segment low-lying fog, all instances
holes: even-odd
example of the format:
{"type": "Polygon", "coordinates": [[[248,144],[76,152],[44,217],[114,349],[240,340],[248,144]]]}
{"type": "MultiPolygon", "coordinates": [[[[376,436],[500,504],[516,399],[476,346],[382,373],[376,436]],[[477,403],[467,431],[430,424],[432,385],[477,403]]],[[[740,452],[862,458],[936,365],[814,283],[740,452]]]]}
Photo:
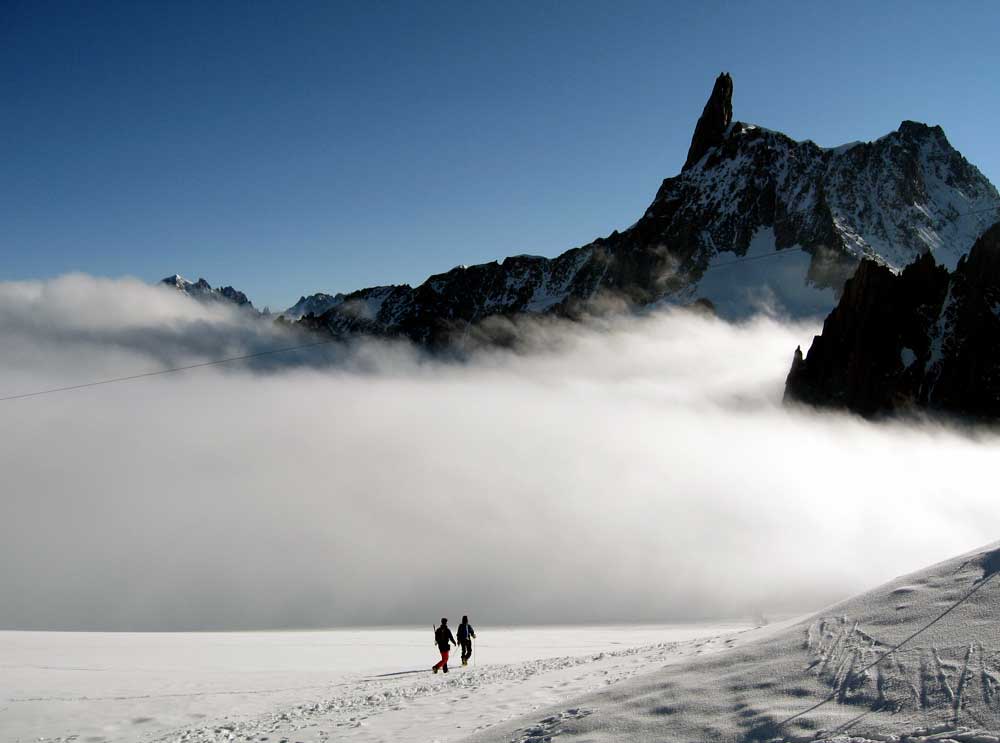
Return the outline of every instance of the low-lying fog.
{"type": "MultiPolygon", "coordinates": [[[[0,628],[207,629],[419,623],[467,613],[482,623],[527,622],[666,621],[813,608],[994,539],[996,440],[926,425],[872,424],[845,416],[785,410],[779,399],[795,345],[807,346],[819,323],[794,324],[764,317],[736,326],[687,312],[665,312],[642,318],[525,325],[528,352],[480,351],[463,363],[434,361],[401,344],[368,343],[352,348],[323,347],[260,360],[0,403],[2,425],[0,525],[0,628]]],[[[223,305],[205,306],[167,289],[131,281],[72,276],[46,282],[0,283],[0,397],[293,344],[302,338],[223,305]]]]}

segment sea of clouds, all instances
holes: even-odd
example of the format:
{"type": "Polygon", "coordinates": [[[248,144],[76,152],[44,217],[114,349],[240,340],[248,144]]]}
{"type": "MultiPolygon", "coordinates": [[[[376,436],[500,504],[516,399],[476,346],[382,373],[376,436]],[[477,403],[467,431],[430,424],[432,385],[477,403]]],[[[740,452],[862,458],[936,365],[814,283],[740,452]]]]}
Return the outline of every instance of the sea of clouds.
{"type": "MultiPolygon", "coordinates": [[[[764,316],[735,325],[695,312],[665,310],[638,317],[608,315],[585,323],[519,321],[517,350],[482,347],[460,360],[434,359],[401,342],[325,346],[174,374],[1,402],[0,628],[125,629],[218,629],[428,623],[443,615],[470,614],[482,623],[658,621],[732,617],[814,608],[995,539],[993,482],[1000,441],[991,434],[917,423],[879,423],[781,406],[783,383],[796,345],[807,345],[820,326],[764,316]]],[[[294,345],[310,338],[224,304],[202,304],[165,287],[77,275],[41,282],[0,282],[0,397],[294,345]]]]}

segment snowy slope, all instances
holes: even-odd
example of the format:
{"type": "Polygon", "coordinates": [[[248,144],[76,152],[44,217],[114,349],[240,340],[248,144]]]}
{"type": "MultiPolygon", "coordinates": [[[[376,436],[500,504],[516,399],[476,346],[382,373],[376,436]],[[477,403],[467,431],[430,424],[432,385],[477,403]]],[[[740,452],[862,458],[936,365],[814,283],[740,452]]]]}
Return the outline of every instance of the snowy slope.
{"type": "Polygon", "coordinates": [[[756,312],[797,317],[819,316],[835,303],[834,288],[818,286],[809,280],[810,256],[797,245],[786,251],[779,251],[773,228],[764,226],[755,233],[745,254],[740,258],[724,253],[716,253],[699,281],[671,297],[671,301],[694,301],[702,298],[710,301],[721,316],[729,318],[739,318],[756,312]]]}
{"type": "Polygon", "coordinates": [[[892,740],[910,734],[915,741],[934,733],[940,739],[995,743],[1000,724],[1000,581],[990,577],[1000,566],[1000,543],[897,579],[870,592],[831,607],[810,618],[755,639],[734,643],[733,650],[668,668],[474,737],[477,743],[564,741],[616,742],[772,740],[825,740],[847,735],[876,740],[892,740]],[[893,647],[930,624],[928,628],[873,667],[866,669],[893,647]]]}

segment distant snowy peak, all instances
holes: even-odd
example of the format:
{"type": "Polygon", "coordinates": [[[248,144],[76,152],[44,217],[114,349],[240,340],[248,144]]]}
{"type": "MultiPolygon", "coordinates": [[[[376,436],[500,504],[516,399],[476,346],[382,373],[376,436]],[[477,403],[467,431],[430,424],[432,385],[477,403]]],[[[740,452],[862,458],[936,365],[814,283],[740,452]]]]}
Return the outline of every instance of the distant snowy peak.
{"type": "Polygon", "coordinates": [[[343,294],[332,295],[324,293],[316,293],[308,296],[303,296],[292,306],[280,314],[289,320],[298,320],[307,315],[320,315],[343,302],[344,298],[343,294]]]}
{"type": "Polygon", "coordinates": [[[363,289],[347,294],[339,293],[335,295],[320,293],[301,297],[297,303],[282,313],[286,320],[298,320],[311,316],[319,317],[335,309],[337,314],[355,323],[371,325],[376,323],[384,301],[399,291],[405,292],[410,291],[410,287],[381,286],[363,289]]]}
{"type": "MultiPolygon", "coordinates": [[[[174,274],[161,280],[161,283],[175,288],[186,293],[193,287],[195,286],[195,283],[190,281],[178,274],[174,274]]],[[[203,283],[206,287],[208,284],[201,278],[198,283],[203,283]]]]}
{"type": "Polygon", "coordinates": [[[230,286],[214,288],[203,278],[199,278],[197,282],[192,282],[177,274],[162,279],[161,284],[171,287],[193,298],[203,301],[226,301],[248,309],[253,309],[253,305],[244,293],[230,286]]]}

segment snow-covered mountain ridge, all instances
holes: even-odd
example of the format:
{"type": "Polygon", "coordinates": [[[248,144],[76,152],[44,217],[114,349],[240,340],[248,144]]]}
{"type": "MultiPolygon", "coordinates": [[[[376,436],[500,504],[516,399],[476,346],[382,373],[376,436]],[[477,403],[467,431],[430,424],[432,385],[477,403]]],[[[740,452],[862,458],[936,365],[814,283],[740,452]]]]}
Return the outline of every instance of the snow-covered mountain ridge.
{"type": "Polygon", "coordinates": [[[897,271],[928,251],[950,269],[1000,214],[1000,196],[994,186],[949,143],[941,128],[904,120],[898,129],[874,141],[823,149],[811,141],[797,141],[779,132],[732,120],[733,81],[727,73],[719,77],[697,124],[683,172],[663,181],[652,203],[633,226],[552,258],[518,255],[485,264],[458,267],[416,285],[380,286],[337,295],[317,294],[302,298],[284,313],[287,319],[336,336],[367,334],[404,337],[435,348],[472,336],[497,341],[497,324],[484,319],[526,313],[577,316],[612,299],[615,306],[643,307],[663,302],[685,304],[706,298],[726,317],[739,318],[763,309],[796,316],[823,315],[833,307],[846,280],[864,256],[897,271]]]}
{"type": "Polygon", "coordinates": [[[186,295],[202,301],[227,301],[249,309],[253,309],[252,303],[248,298],[246,294],[230,286],[214,288],[203,278],[199,278],[197,282],[192,282],[177,274],[161,279],[161,285],[169,286],[186,295]]]}
{"type": "Polygon", "coordinates": [[[872,142],[823,149],[811,141],[796,141],[781,133],[732,120],[732,79],[721,75],[697,125],[685,170],[663,182],[650,206],[633,226],[551,259],[521,255],[432,276],[420,286],[375,287],[344,295],[320,313],[304,314],[303,324],[337,335],[368,333],[404,336],[429,346],[447,344],[489,316],[550,313],[573,316],[607,295],[639,307],[661,302],[688,303],[706,297],[727,317],[740,317],[765,307],[796,316],[826,313],[861,258],[866,256],[897,270],[927,251],[951,268],[997,217],[1000,197],[995,187],[949,143],[941,128],[904,120],[898,130],[872,142]],[[752,246],[755,259],[795,247],[800,251],[746,265],[724,265],[746,257],[752,246]]]}
{"type": "Polygon", "coordinates": [[[297,320],[306,315],[320,315],[333,307],[343,303],[344,295],[340,293],[333,295],[322,293],[317,293],[307,296],[301,296],[297,302],[282,313],[285,318],[291,320],[297,320]]]}

